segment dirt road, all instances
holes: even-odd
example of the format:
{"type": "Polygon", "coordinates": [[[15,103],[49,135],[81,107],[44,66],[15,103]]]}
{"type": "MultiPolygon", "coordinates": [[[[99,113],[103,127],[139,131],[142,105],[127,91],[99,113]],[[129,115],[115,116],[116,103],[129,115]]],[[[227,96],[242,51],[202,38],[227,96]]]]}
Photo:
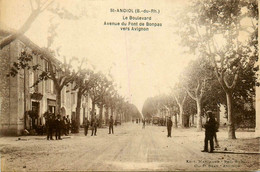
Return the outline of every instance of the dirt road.
{"type": "Polygon", "coordinates": [[[82,132],[76,135],[72,135],[61,140],[47,141],[44,136],[23,136],[19,141],[17,137],[4,137],[0,138],[1,157],[1,166],[3,171],[13,170],[20,171],[54,171],[52,170],[64,171],[109,170],[191,170],[210,170],[214,171],[219,170],[255,170],[259,169],[259,139],[253,138],[253,133],[247,132],[237,132],[238,139],[234,141],[228,141],[226,138],[227,134],[223,132],[218,133],[220,148],[215,150],[217,153],[202,153],[204,133],[195,131],[195,129],[173,129],[172,138],[166,138],[166,127],[148,126],[143,130],[141,125],[130,123],[115,127],[115,134],[108,135],[108,129],[99,129],[96,136],[83,136],[82,132]]]}

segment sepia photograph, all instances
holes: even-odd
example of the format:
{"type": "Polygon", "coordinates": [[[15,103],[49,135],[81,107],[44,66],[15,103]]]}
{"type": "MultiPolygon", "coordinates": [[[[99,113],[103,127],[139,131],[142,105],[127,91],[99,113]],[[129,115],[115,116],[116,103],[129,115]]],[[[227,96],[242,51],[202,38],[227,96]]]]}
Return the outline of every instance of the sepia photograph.
{"type": "Polygon", "coordinates": [[[260,171],[260,91],[258,29],[259,13],[257,0],[86,0],[0,0],[0,172],[40,171],[44,172],[49,171],[260,171]]]}

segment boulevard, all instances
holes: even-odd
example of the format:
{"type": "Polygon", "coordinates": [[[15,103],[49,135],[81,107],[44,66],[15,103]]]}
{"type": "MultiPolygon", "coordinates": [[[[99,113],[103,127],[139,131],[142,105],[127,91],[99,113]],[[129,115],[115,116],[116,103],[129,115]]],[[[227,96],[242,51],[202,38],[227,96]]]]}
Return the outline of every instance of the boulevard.
{"type": "Polygon", "coordinates": [[[142,124],[130,123],[124,123],[120,126],[114,126],[114,134],[108,134],[108,128],[98,129],[97,136],[84,136],[82,128],[78,134],[71,134],[68,136],[63,136],[61,140],[46,140],[46,136],[0,137],[1,161],[2,171],[85,171],[94,171],[98,170],[107,171],[137,171],[157,170],[155,171],[176,170],[188,170],[190,171],[197,170],[201,171],[206,170],[222,170],[226,171],[231,170],[257,170],[259,166],[259,138],[254,138],[254,132],[243,131],[237,132],[237,140],[227,140],[226,133],[222,128],[218,134],[220,148],[216,149],[212,154],[202,152],[204,140],[204,132],[196,132],[195,128],[183,129],[173,129],[171,138],[166,137],[167,131],[165,126],[155,126],[149,125],[142,129],[142,124]]]}

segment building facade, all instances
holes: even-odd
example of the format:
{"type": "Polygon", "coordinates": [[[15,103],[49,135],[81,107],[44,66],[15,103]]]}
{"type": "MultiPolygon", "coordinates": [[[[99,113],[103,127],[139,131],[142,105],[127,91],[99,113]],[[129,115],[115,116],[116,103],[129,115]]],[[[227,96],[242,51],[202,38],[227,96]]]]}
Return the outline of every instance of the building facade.
{"type": "MultiPolygon", "coordinates": [[[[56,106],[56,95],[53,82],[52,80],[47,80],[40,82],[37,86],[32,87],[42,70],[48,70],[48,64],[46,60],[37,56],[33,56],[33,64],[40,64],[39,70],[19,70],[17,75],[14,77],[7,77],[13,63],[16,62],[21,53],[24,49],[31,50],[27,45],[17,39],[2,49],[0,52],[0,80],[1,78],[0,87],[0,135],[21,135],[24,130],[25,129],[29,130],[34,128],[35,126],[44,125],[45,123],[44,113],[48,110],[54,113],[56,106]],[[37,115],[32,116],[30,112],[34,112],[37,115]]],[[[77,91],[73,91],[73,83],[63,88],[61,96],[61,115],[66,117],[68,114],[71,120],[76,111],[77,91]]],[[[83,121],[83,113],[89,114],[91,101],[89,97],[82,97],[81,118],[81,125],[83,121]]]]}

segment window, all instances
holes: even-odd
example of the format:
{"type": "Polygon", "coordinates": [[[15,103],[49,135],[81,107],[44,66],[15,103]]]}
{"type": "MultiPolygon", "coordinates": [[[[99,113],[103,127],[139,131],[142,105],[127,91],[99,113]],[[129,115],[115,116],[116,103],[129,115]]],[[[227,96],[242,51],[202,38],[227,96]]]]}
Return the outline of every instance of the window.
{"type": "Polygon", "coordinates": [[[29,71],[29,89],[31,93],[35,91],[34,88],[35,87],[32,87],[34,83],[34,73],[31,71],[29,71]]]}
{"type": "MultiPolygon", "coordinates": [[[[38,80],[38,73],[36,72],[32,72],[34,73],[34,77],[33,84],[38,80]]],[[[39,91],[39,87],[38,84],[34,86],[34,91],[37,92],[39,91]]]]}
{"type": "Polygon", "coordinates": [[[51,79],[50,81],[50,92],[54,94],[55,92],[54,83],[51,79]]]}

